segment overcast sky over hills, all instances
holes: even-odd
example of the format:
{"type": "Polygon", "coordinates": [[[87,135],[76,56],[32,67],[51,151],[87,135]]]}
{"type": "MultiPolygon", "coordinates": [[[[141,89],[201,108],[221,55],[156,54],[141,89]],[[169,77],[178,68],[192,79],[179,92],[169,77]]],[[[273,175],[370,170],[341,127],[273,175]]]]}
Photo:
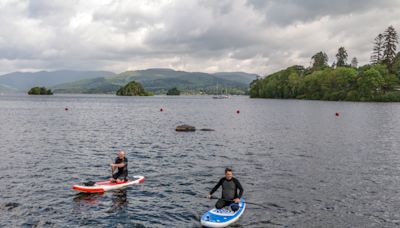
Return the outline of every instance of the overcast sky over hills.
{"type": "Polygon", "coordinates": [[[356,55],[362,65],[369,61],[373,39],[391,24],[400,33],[400,0],[337,0],[333,1],[323,0],[170,0],[70,0],[66,1],[38,0],[0,0],[0,74],[14,71],[71,69],[78,70],[107,70],[116,72],[157,67],[173,68],[177,70],[210,72],[223,71],[244,71],[263,75],[296,64],[309,65],[311,56],[321,50],[327,52],[331,63],[339,46],[344,46],[348,51],[350,59],[356,55]]]}

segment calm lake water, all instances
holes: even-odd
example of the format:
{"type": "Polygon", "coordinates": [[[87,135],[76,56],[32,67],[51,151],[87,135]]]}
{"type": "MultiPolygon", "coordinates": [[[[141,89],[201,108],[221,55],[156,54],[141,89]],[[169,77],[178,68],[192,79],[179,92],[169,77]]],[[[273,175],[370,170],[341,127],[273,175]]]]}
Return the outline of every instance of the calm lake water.
{"type": "Polygon", "coordinates": [[[123,97],[92,95],[60,95],[48,96],[2,95],[0,102],[0,227],[83,227],[199,227],[199,217],[214,205],[215,200],[204,199],[208,192],[223,175],[225,166],[233,167],[235,176],[240,180],[245,190],[244,197],[251,202],[263,204],[266,208],[251,205],[234,227],[400,227],[400,103],[363,103],[252,99],[245,97],[217,100],[207,96],[195,97],[123,97]],[[110,169],[108,164],[119,148],[125,150],[129,159],[130,175],[143,175],[147,178],[143,184],[131,187],[125,190],[92,195],[78,194],[71,189],[71,185],[89,180],[101,180],[110,176],[110,169]],[[178,124],[192,124],[198,128],[214,128],[214,132],[177,133],[174,129],[178,124]]]}

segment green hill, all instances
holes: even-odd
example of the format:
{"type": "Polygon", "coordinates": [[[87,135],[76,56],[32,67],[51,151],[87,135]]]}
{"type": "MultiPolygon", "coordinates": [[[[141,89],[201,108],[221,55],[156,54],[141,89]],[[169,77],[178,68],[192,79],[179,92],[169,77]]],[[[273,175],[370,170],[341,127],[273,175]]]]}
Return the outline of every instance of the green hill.
{"type": "Polygon", "coordinates": [[[0,84],[0,93],[9,93],[16,92],[19,90],[15,88],[7,85],[0,84]]]}
{"type": "Polygon", "coordinates": [[[124,84],[114,84],[109,81],[109,79],[105,78],[96,78],[94,79],[89,79],[81,80],[69,83],[65,83],[60,85],[51,87],[54,92],[57,93],[114,93],[124,84]]]}
{"type": "Polygon", "coordinates": [[[164,69],[157,68],[153,69],[133,71],[127,71],[112,77],[84,80],[53,86],[52,89],[57,93],[114,93],[122,86],[132,81],[136,81],[142,84],[145,89],[160,94],[164,94],[171,88],[175,87],[184,93],[217,93],[216,88],[217,84],[220,89],[226,89],[234,93],[242,94],[247,92],[250,82],[255,79],[257,75],[242,73],[222,73],[212,74],[197,72],[191,72],[177,71],[170,69],[164,69]]]}
{"type": "Polygon", "coordinates": [[[243,72],[220,72],[218,73],[214,73],[213,75],[219,78],[225,79],[227,80],[231,80],[245,84],[249,84],[260,75],[255,74],[251,74],[243,72]]]}

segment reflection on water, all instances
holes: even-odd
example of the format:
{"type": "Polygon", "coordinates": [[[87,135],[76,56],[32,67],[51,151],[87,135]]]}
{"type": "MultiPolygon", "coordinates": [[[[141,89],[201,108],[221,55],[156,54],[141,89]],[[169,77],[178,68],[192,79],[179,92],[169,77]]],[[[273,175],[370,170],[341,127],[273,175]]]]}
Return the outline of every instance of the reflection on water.
{"type": "Polygon", "coordinates": [[[111,201],[112,201],[112,205],[108,211],[106,212],[110,213],[119,212],[117,211],[124,210],[128,205],[127,194],[127,190],[125,189],[119,189],[121,190],[116,190],[112,192],[111,201]]]}
{"type": "Polygon", "coordinates": [[[104,193],[91,194],[89,193],[84,193],[80,192],[82,193],[77,193],[75,197],[73,199],[74,203],[78,205],[93,205],[97,204],[102,197],[104,197],[104,193]]]}
{"type": "Polygon", "coordinates": [[[128,206],[127,191],[126,189],[121,189],[103,193],[97,193],[93,194],[89,193],[77,193],[75,197],[73,197],[74,207],[75,212],[81,211],[79,212],[85,212],[88,207],[101,205],[102,206],[110,205],[109,206],[106,212],[109,213],[114,213],[123,210],[128,206]]]}

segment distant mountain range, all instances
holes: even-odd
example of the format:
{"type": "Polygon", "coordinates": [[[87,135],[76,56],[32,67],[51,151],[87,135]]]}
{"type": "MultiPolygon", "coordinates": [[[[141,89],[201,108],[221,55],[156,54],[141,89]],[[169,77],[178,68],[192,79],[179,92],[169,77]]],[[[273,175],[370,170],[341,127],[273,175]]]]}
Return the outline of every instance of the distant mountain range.
{"type": "Polygon", "coordinates": [[[227,72],[211,74],[198,72],[193,72],[177,71],[170,69],[165,69],[155,68],[151,69],[134,71],[128,71],[111,77],[82,80],[70,83],[54,86],[53,89],[56,93],[113,93],[121,87],[129,82],[134,80],[141,83],[146,89],[156,93],[166,93],[168,89],[175,87],[184,92],[189,93],[197,93],[201,92],[206,93],[222,93],[222,90],[227,90],[232,93],[243,93],[248,90],[250,82],[255,79],[259,75],[240,72],[227,72]]]}
{"type": "Polygon", "coordinates": [[[58,84],[66,83],[84,79],[89,79],[101,77],[107,77],[116,75],[115,73],[106,71],[80,71],[64,70],[55,71],[25,72],[15,72],[3,75],[0,76],[0,85],[9,89],[7,90],[22,91],[26,91],[35,86],[40,86],[51,87],[58,84]]]}
{"type": "Polygon", "coordinates": [[[145,70],[129,71],[118,74],[104,71],[88,71],[84,72],[76,71],[64,71],[25,73],[13,73],[0,76],[0,91],[2,85],[9,90],[21,90],[26,91],[35,86],[45,86],[52,89],[56,93],[114,93],[122,86],[133,80],[141,83],[146,89],[156,93],[166,93],[168,89],[176,87],[183,92],[190,93],[220,93],[227,91],[230,93],[242,94],[248,91],[249,85],[258,75],[241,72],[223,72],[211,74],[198,72],[193,72],[177,71],[170,69],[154,68],[145,70]]]}

